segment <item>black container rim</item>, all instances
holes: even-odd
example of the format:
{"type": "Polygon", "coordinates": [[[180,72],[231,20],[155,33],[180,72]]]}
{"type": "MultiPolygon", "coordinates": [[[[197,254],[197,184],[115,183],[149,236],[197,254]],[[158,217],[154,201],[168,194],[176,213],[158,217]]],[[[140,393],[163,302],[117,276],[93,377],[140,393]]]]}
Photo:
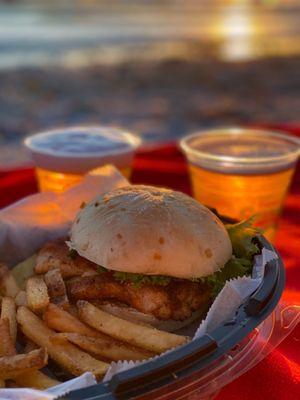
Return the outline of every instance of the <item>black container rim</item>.
{"type": "Polygon", "coordinates": [[[263,280],[259,287],[244,303],[237,311],[235,319],[226,322],[211,332],[186,344],[175,349],[163,357],[154,359],[126,371],[117,374],[109,381],[100,383],[87,388],[76,390],[61,398],[67,400],[97,400],[141,398],[150,392],[152,396],[163,387],[200,371],[208,366],[238,344],[272,313],[279,301],[285,285],[285,271],[281,257],[271,244],[261,235],[259,240],[265,248],[276,253],[278,258],[267,263],[263,280]]]}

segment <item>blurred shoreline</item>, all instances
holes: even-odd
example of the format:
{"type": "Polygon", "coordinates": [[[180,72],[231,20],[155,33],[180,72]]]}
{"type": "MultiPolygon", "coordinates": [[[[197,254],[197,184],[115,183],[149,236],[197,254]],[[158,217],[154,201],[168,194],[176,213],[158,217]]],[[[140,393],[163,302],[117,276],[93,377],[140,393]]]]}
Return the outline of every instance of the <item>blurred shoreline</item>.
{"type": "Polygon", "coordinates": [[[209,127],[257,123],[287,123],[300,122],[300,3],[296,1],[274,2],[255,1],[239,2],[204,0],[149,1],[143,0],[85,1],[73,0],[0,2],[0,168],[29,161],[21,144],[24,136],[37,131],[64,125],[89,124],[105,124],[122,126],[141,134],[146,146],[173,141],[192,131],[209,127]]]}
{"type": "Polygon", "coordinates": [[[85,124],[105,124],[124,127],[140,134],[146,145],[175,141],[189,132],[204,128],[244,124],[267,123],[300,123],[300,57],[277,57],[253,61],[237,62],[226,62],[206,60],[199,62],[177,58],[171,58],[156,62],[130,62],[113,65],[102,65],[73,69],[49,67],[45,68],[28,68],[0,71],[0,163],[2,168],[29,161],[21,145],[23,137],[31,133],[59,126],[85,124]]]}
{"type": "Polygon", "coordinates": [[[253,60],[264,57],[300,55],[300,3],[295,1],[276,2],[268,4],[262,1],[231,2],[208,0],[145,1],[139,0],[89,1],[24,1],[0,2],[0,69],[23,67],[49,66],[80,67],[92,64],[113,64],[139,58],[145,60],[159,60],[163,58],[177,55],[194,60],[207,57],[227,61],[253,60]]]}

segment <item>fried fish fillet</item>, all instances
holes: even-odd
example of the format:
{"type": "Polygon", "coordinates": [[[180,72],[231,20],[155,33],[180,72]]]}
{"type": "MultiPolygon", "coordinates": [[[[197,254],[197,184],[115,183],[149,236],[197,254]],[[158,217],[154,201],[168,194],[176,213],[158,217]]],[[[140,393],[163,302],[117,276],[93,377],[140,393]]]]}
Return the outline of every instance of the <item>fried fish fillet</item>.
{"type": "Polygon", "coordinates": [[[203,308],[207,304],[209,304],[211,296],[211,290],[208,286],[201,283],[193,282],[185,280],[172,280],[168,285],[164,286],[149,284],[142,284],[139,288],[130,282],[121,282],[116,280],[111,272],[108,272],[92,276],[78,277],[72,279],[67,282],[67,291],[69,296],[74,300],[84,299],[87,300],[115,300],[126,304],[146,314],[152,314],[157,318],[163,320],[173,319],[176,320],[183,320],[190,317],[193,312],[203,308]]]}
{"type": "Polygon", "coordinates": [[[76,276],[80,276],[85,273],[93,273],[96,271],[97,265],[85,259],[80,256],[75,252],[69,249],[65,242],[65,239],[58,239],[58,240],[49,242],[44,245],[39,252],[37,256],[36,264],[35,268],[35,272],[39,274],[43,274],[53,269],[59,269],[63,278],[70,278],[76,276]]]}

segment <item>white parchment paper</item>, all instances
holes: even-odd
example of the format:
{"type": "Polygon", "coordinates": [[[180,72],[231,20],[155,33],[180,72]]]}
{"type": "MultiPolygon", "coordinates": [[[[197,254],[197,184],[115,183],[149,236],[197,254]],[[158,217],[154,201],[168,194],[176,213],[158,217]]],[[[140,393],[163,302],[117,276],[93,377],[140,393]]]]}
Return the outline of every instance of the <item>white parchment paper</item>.
{"type": "Polygon", "coordinates": [[[0,400],[53,400],[59,396],[65,395],[69,393],[70,391],[90,386],[96,384],[97,382],[93,374],[88,371],[80,376],[44,391],[29,389],[20,388],[18,389],[0,389],[0,400]]]}
{"type": "MultiPolygon", "coordinates": [[[[111,189],[127,185],[128,181],[112,166],[108,165],[88,173],[81,183],[59,195],[51,193],[43,193],[30,196],[0,211],[0,260],[12,266],[30,256],[47,241],[67,234],[71,224],[82,202],[87,202],[96,196],[111,189]]],[[[245,277],[228,281],[212,305],[205,319],[196,330],[192,333],[193,339],[205,334],[224,322],[233,318],[237,309],[251,293],[255,291],[261,282],[265,266],[267,262],[277,257],[276,254],[264,248],[261,255],[255,257],[255,263],[252,277],[245,277]]],[[[46,391],[26,389],[0,389],[0,400],[24,400],[31,399],[38,400],[47,399],[52,400],[61,395],[73,390],[95,384],[95,379],[89,372],[46,391]]],[[[114,374],[131,368],[146,362],[112,362],[104,380],[109,380],[114,374]]]]}
{"type": "MultiPolygon", "coordinates": [[[[261,255],[256,256],[252,277],[242,277],[228,281],[213,303],[208,312],[206,317],[195,331],[189,333],[193,340],[210,332],[223,323],[234,318],[237,309],[242,305],[246,298],[250,296],[259,286],[262,280],[264,273],[264,268],[267,262],[277,258],[277,254],[263,247],[261,255]]],[[[146,363],[151,360],[147,360],[143,361],[129,362],[126,361],[112,362],[104,378],[104,382],[110,380],[115,374],[129,369],[142,364],[146,363]]],[[[168,350],[168,351],[154,358],[160,357],[173,350],[168,350]]]]}
{"type": "Polygon", "coordinates": [[[87,202],[97,195],[115,188],[128,185],[128,181],[123,177],[115,167],[109,165],[94,170],[87,174],[81,183],[73,187],[61,194],[55,194],[50,192],[35,194],[27,197],[0,211],[0,260],[12,266],[30,256],[44,244],[47,240],[51,240],[66,235],[74,218],[77,213],[82,202],[87,202]]]}

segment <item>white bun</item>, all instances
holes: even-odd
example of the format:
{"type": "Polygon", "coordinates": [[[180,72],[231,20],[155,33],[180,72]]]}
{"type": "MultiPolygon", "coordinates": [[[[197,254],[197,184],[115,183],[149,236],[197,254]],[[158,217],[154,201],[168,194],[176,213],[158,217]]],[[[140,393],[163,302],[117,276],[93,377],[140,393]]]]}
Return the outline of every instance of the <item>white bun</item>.
{"type": "Polygon", "coordinates": [[[186,279],[207,276],[222,268],[232,255],[231,241],[223,224],[210,210],[185,194],[167,189],[158,188],[150,186],[132,185],[111,191],[94,199],[80,211],[71,229],[71,246],[83,257],[99,265],[112,270],[153,275],[163,275],[186,279]]]}
{"type": "Polygon", "coordinates": [[[202,318],[206,312],[209,304],[204,304],[203,308],[193,312],[191,316],[182,321],[178,320],[168,319],[170,320],[160,320],[151,314],[146,314],[139,311],[126,305],[119,303],[119,304],[107,301],[102,303],[96,302],[96,306],[107,312],[120,318],[137,323],[146,325],[150,325],[158,329],[170,332],[173,332],[183,328],[189,325],[193,322],[202,318]]]}

